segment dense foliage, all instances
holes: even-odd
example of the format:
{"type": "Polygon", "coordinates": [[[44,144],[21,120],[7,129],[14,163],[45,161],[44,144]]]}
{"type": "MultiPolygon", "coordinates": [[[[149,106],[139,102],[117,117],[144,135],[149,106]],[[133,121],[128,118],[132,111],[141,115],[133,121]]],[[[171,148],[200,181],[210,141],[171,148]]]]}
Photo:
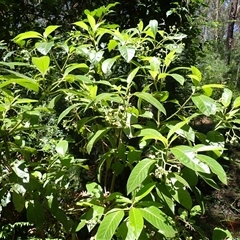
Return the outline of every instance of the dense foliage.
{"type": "MultiPolygon", "coordinates": [[[[111,4],[92,11],[85,11],[86,18],[73,24],[73,30],[66,33],[57,25],[51,25],[45,28],[44,32],[28,31],[17,35],[13,41],[20,47],[12,53],[7,51],[1,63],[0,104],[1,191],[1,212],[2,222],[0,234],[2,239],[13,239],[21,236],[24,240],[31,237],[67,239],[67,237],[99,240],[122,239],[204,239],[205,234],[198,225],[197,218],[205,212],[203,195],[199,184],[203,181],[217,190],[221,184],[227,184],[227,176],[219,160],[224,154],[226,140],[232,143],[238,139],[237,128],[239,117],[240,97],[233,99],[232,92],[221,83],[204,83],[201,72],[194,66],[186,67],[179,64],[184,48],[183,40],[188,36],[174,28],[159,30],[159,21],[152,19],[146,24],[140,20],[136,26],[129,28],[119,28],[118,24],[108,23],[105,18],[116,4],[111,4]],[[170,78],[185,94],[184,99],[176,99],[169,95],[166,84],[170,78]],[[175,105],[174,110],[169,109],[169,103],[175,105]],[[215,89],[221,93],[214,96],[215,89]]],[[[230,232],[216,228],[212,238],[218,240],[230,236],[230,232]]]]}

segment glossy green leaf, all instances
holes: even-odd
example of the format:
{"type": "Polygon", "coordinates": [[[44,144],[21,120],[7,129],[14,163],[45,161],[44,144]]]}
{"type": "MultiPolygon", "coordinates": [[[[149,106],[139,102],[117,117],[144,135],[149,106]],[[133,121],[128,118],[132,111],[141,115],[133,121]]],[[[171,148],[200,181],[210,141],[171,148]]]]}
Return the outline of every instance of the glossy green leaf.
{"type": "Polygon", "coordinates": [[[20,195],[22,194],[16,193],[14,190],[12,193],[12,199],[14,206],[16,210],[16,211],[20,213],[24,208],[25,204],[25,200],[24,196],[20,195]]]}
{"type": "Polygon", "coordinates": [[[37,38],[42,38],[42,35],[39,33],[35,31],[27,31],[29,32],[22,33],[16,36],[14,39],[15,42],[19,42],[26,39],[37,38]]]}
{"type": "Polygon", "coordinates": [[[114,49],[115,49],[118,44],[118,42],[116,40],[112,39],[111,39],[108,44],[108,51],[110,52],[114,49]]]}
{"type": "Polygon", "coordinates": [[[168,144],[168,142],[166,138],[158,131],[154,129],[150,128],[146,128],[144,129],[143,129],[139,131],[137,136],[143,137],[142,140],[143,141],[150,139],[153,139],[161,141],[164,145],[165,146],[169,145],[168,144]]]}
{"type": "Polygon", "coordinates": [[[233,108],[238,108],[240,105],[240,96],[236,98],[233,103],[233,108]]]}
{"type": "Polygon", "coordinates": [[[167,188],[169,192],[176,201],[186,208],[190,210],[192,206],[192,199],[189,193],[183,183],[179,181],[176,178],[167,176],[168,180],[169,178],[169,183],[167,186],[167,188]]]}
{"type": "Polygon", "coordinates": [[[87,14],[87,16],[89,23],[91,27],[94,32],[96,31],[96,25],[97,27],[96,22],[94,18],[94,17],[89,14],[87,14]]]}
{"type": "Polygon", "coordinates": [[[224,107],[228,107],[230,105],[232,98],[232,91],[226,88],[225,87],[221,97],[221,103],[222,103],[224,107]]]}
{"type": "Polygon", "coordinates": [[[66,76],[71,72],[76,69],[79,69],[83,71],[83,72],[87,72],[89,68],[88,67],[85,63],[79,63],[81,64],[74,63],[73,64],[69,64],[65,70],[64,75],[65,76],[66,76]]]}
{"type": "Polygon", "coordinates": [[[32,58],[32,62],[37,68],[41,73],[43,75],[45,75],[49,68],[50,60],[51,59],[47,56],[42,56],[44,57],[38,57],[40,58],[34,57],[32,58]]]}
{"type": "Polygon", "coordinates": [[[219,179],[222,183],[227,185],[227,176],[225,171],[221,165],[222,164],[220,164],[214,159],[206,155],[202,155],[198,154],[197,157],[200,160],[208,165],[213,173],[215,173],[219,179]]]}
{"type": "Polygon", "coordinates": [[[112,209],[115,211],[112,211],[105,216],[98,229],[95,239],[98,240],[112,240],[112,238],[118,226],[122,220],[124,216],[124,211],[120,209],[112,209]]]}
{"type": "Polygon", "coordinates": [[[195,79],[199,82],[201,82],[202,78],[202,75],[198,68],[194,67],[195,66],[191,66],[192,73],[195,77],[195,79]]]}
{"type": "Polygon", "coordinates": [[[138,67],[133,70],[131,72],[128,76],[127,79],[127,83],[129,87],[132,82],[134,78],[139,70],[139,67],[138,67]]]}
{"type": "Polygon", "coordinates": [[[171,151],[176,158],[177,159],[184,165],[189,168],[195,171],[206,173],[210,173],[210,169],[209,169],[208,165],[207,165],[196,158],[196,154],[193,148],[186,146],[181,145],[176,147],[171,148],[171,151]]]}
{"type": "Polygon", "coordinates": [[[119,56],[115,56],[115,57],[104,60],[102,64],[102,70],[104,74],[108,74],[111,73],[111,69],[114,64],[119,56]]]}
{"type": "Polygon", "coordinates": [[[139,239],[139,237],[142,231],[144,224],[143,218],[140,210],[137,208],[132,207],[129,212],[129,224],[131,228],[132,226],[134,237],[136,237],[132,240],[137,239],[135,240],[139,239]]]}
{"type": "Polygon", "coordinates": [[[173,126],[170,127],[170,131],[168,132],[167,139],[168,139],[175,133],[185,125],[188,123],[188,120],[184,120],[186,121],[182,121],[178,123],[173,126]]]}
{"type": "Polygon", "coordinates": [[[135,48],[131,46],[127,46],[126,45],[122,46],[119,46],[119,50],[121,55],[126,61],[127,62],[129,63],[133,58],[135,55],[135,48]]]}
{"type": "Polygon", "coordinates": [[[149,25],[152,32],[154,36],[155,37],[157,33],[158,29],[158,21],[156,20],[150,20],[149,25]]]}
{"type": "Polygon", "coordinates": [[[54,31],[61,26],[59,25],[50,25],[52,26],[48,26],[45,30],[43,34],[44,38],[46,38],[54,31]]]}
{"type": "Polygon", "coordinates": [[[78,103],[76,104],[74,104],[69,107],[62,112],[58,118],[57,124],[58,123],[60,123],[63,118],[72,110],[82,104],[78,103]]]}
{"type": "Polygon", "coordinates": [[[24,162],[19,160],[17,160],[13,163],[12,164],[12,169],[19,178],[25,183],[29,183],[30,177],[28,171],[24,166],[24,162]]]}
{"type": "Polygon", "coordinates": [[[89,26],[88,28],[87,24],[82,21],[77,21],[79,22],[75,22],[74,25],[76,25],[82,28],[87,31],[89,31],[89,26]]]}
{"type": "Polygon", "coordinates": [[[54,42],[38,42],[37,44],[36,42],[36,47],[39,52],[44,55],[47,55],[54,45],[54,42]]]}
{"type": "Polygon", "coordinates": [[[141,186],[142,182],[145,180],[149,173],[149,171],[153,164],[157,162],[155,160],[147,159],[143,159],[145,160],[141,160],[132,170],[127,182],[127,194],[129,194],[133,191],[138,187],[141,186]]]}
{"type": "Polygon", "coordinates": [[[154,189],[156,184],[155,182],[150,182],[152,183],[149,183],[143,186],[143,188],[141,188],[136,194],[136,198],[135,196],[134,202],[138,202],[146,196],[154,189]]]}
{"type": "Polygon", "coordinates": [[[92,149],[94,144],[103,137],[103,135],[107,133],[111,128],[104,128],[106,129],[99,130],[95,133],[88,143],[86,147],[88,153],[89,155],[92,149]]]}
{"type": "Polygon", "coordinates": [[[160,233],[166,237],[172,238],[175,237],[176,231],[173,227],[173,224],[169,222],[168,218],[169,217],[156,207],[155,206],[151,206],[149,207],[148,207],[140,209],[142,215],[144,219],[145,219],[156,228],[160,233]]]}
{"type": "Polygon", "coordinates": [[[172,63],[176,56],[175,53],[176,55],[176,51],[174,50],[169,53],[167,55],[164,60],[164,63],[167,68],[171,63],[172,63]]]}
{"type": "Polygon", "coordinates": [[[217,110],[217,106],[216,101],[215,101],[211,98],[207,96],[198,94],[192,97],[192,100],[196,106],[201,112],[202,113],[207,116],[214,115],[215,115],[217,110]]]}
{"type": "Polygon", "coordinates": [[[64,140],[60,140],[56,146],[56,149],[57,153],[63,156],[65,156],[66,153],[68,149],[68,141],[64,140]]]}
{"type": "Polygon", "coordinates": [[[225,230],[221,228],[216,228],[218,227],[214,228],[212,238],[212,240],[230,240],[234,239],[229,230],[225,230]]]}
{"type": "Polygon", "coordinates": [[[158,110],[166,115],[166,111],[162,104],[155,98],[149,93],[145,92],[137,92],[133,94],[137,96],[137,97],[142,99],[146,101],[151,104],[158,109],[158,110]]]}
{"type": "Polygon", "coordinates": [[[176,80],[180,85],[183,85],[185,81],[184,77],[178,74],[169,74],[169,76],[170,76],[176,80]]]}

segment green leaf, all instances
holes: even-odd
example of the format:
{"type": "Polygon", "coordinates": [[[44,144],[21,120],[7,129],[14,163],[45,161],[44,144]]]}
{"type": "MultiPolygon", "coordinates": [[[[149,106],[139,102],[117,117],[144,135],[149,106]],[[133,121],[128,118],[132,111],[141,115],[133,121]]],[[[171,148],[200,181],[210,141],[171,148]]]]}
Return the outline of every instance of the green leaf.
{"type": "Polygon", "coordinates": [[[115,49],[118,44],[118,42],[116,40],[112,39],[111,39],[108,44],[108,51],[110,52],[114,49],[115,49]]]}
{"type": "Polygon", "coordinates": [[[87,31],[89,31],[89,26],[88,28],[87,24],[82,21],[80,21],[73,23],[73,24],[78,26],[82,28],[87,31]]]}
{"type": "Polygon", "coordinates": [[[43,75],[45,75],[48,69],[49,69],[50,59],[48,56],[44,56],[42,57],[38,57],[40,58],[34,57],[32,58],[32,62],[37,68],[41,73],[43,75]]]}
{"type": "Polygon", "coordinates": [[[104,136],[102,135],[104,135],[112,128],[104,128],[106,129],[98,130],[90,140],[87,145],[88,146],[86,148],[88,153],[89,155],[91,151],[94,144],[104,136]]]}
{"type": "Polygon", "coordinates": [[[178,74],[169,74],[169,76],[170,76],[176,80],[180,85],[183,85],[185,81],[184,77],[178,74]]]}
{"type": "Polygon", "coordinates": [[[188,123],[188,120],[186,120],[181,122],[180,122],[176,124],[172,127],[171,126],[169,133],[168,131],[167,139],[168,139],[175,133],[185,125],[188,123]]]}
{"type": "Polygon", "coordinates": [[[13,164],[12,169],[19,178],[22,179],[23,182],[25,183],[29,183],[30,176],[29,175],[28,170],[24,167],[24,163],[22,161],[18,160],[17,160],[13,163],[11,164],[13,164]]]}
{"type": "Polygon", "coordinates": [[[232,240],[233,238],[230,232],[228,231],[230,230],[226,230],[219,228],[215,227],[217,228],[214,228],[212,238],[212,240],[232,240]]]}
{"type": "Polygon", "coordinates": [[[143,99],[154,106],[155,107],[161,112],[165,114],[166,116],[166,111],[162,104],[155,98],[149,93],[145,92],[137,92],[133,94],[135,95],[139,98],[143,99]]]}
{"type": "Polygon", "coordinates": [[[24,196],[20,195],[22,194],[16,193],[14,190],[12,194],[12,199],[14,206],[16,210],[16,211],[20,213],[24,208],[25,204],[25,200],[24,196]]]}
{"type": "Polygon", "coordinates": [[[198,159],[196,158],[196,154],[193,148],[192,148],[188,146],[180,146],[182,145],[175,147],[171,148],[171,151],[176,158],[177,159],[185,166],[195,171],[206,173],[210,173],[210,169],[209,168],[206,164],[202,162],[198,159]]]}
{"type": "Polygon", "coordinates": [[[37,42],[39,43],[35,43],[37,44],[35,45],[37,49],[41,54],[46,55],[48,54],[51,49],[54,45],[54,42],[37,42]]]}
{"type": "Polygon", "coordinates": [[[50,25],[52,26],[48,26],[45,30],[43,34],[44,38],[46,38],[54,31],[61,26],[59,25],[50,25]]]}
{"type": "Polygon", "coordinates": [[[105,216],[98,229],[95,240],[112,240],[112,238],[118,226],[122,220],[124,216],[124,211],[120,209],[114,209],[113,208],[114,212],[109,213],[105,216]]]}
{"type": "Polygon", "coordinates": [[[68,141],[64,140],[60,140],[56,146],[56,149],[57,153],[63,156],[65,156],[66,153],[68,149],[68,141]]]}
{"type": "Polygon", "coordinates": [[[127,194],[129,194],[138,187],[141,186],[142,182],[145,180],[149,173],[149,171],[153,164],[157,162],[155,160],[147,159],[143,159],[145,160],[141,160],[132,170],[127,182],[127,194]]]}
{"type": "Polygon", "coordinates": [[[149,23],[150,28],[152,32],[154,34],[154,38],[155,37],[158,30],[158,21],[156,20],[150,20],[149,23]]]}
{"type": "Polygon", "coordinates": [[[32,90],[36,92],[38,92],[39,88],[39,84],[34,80],[23,79],[13,76],[10,80],[2,82],[0,85],[0,89],[10,84],[15,83],[26,88],[27,89],[32,90]]]}
{"type": "Polygon", "coordinates": [[[161,141],[164,145],[165,146],[169,145],[168,144],[168,142],[166,138],[158,131],[154,129],[150,128],[148,128],[140,130],[137,134],[137,136],[143,137],[142,141],[148,140],[149,139],[153,139],[161,141]]]}
{"type": "Polygon", "coordinates": [[[129,225],[133,228],[133,232],[135,239],[139,239],[139,237],[142,231],[144,224],[143,218],[140,210],[137,208],[132,207],[129,212],[129,225]]]}
{"type": "Polygon", "coordinates": [[[139,67],[138,67],[133,70],[131,72],[128,76],[127,78],[127,82],[128,86],[130,86],[134,78],[139,70],[139,67]]]}
{"type": "Polygon", "coordinates": [[[135,196],[134,202],[138,202],[150,193],[156,185],[156,183],[155,182],[151,182],[151,183],[144,185],[143,188],[141,188],[136,194],[136,198],[135,196]]]}
{"type": "Polygon", "coordinates": [[[167,176],[169,184],[168,183],[167,188],[169,192],[176,201],[186,208],[190,210],[192,206],[192,199],[189,193],[186,189],[186,188],[182,182],[178,181],[179,180],[175,178],[170,176],[167,176]]]}
{"type": "Polygon", "coordinates": [[[198,94],[192,97],[192,100],[197,107],[201,112],[202,113],[207,116],[214,115],[215,115],[217,110],[217,106],[216,101],[215,101],[211,98],[207,96],[198,94]]]}
{"type": "Polygon", "coordinates": [[[215,173],[219,179],[222,183],[227,185],[227,178],[226,173],[221,165],[214,159],[206,155],[202,155],[198,154],[197,157],[200,160],[208,165],[213,173],[215,173]]]}
{"type": "Polygon", "coordinates": [[[176,57],[175,52],[176,54],[176,50],[174,50],[169,53],[167,55],[164,60],[164,63],[167,68],[175,58],[176,57]]]}
{"type": "Polygon", "coordinates": [[[201,82],[202,78],[202,75],[198,68],[197,68],[193,66],[191,66],[192,73],[195,77],[193,78],[195,79],[199,82],[201,82]]]}
{"type": "Polygon", "coordinates": [[[121,55],[128,63],[132,60],[135,55],[135,48],[131,46],[127,46],[126,45],[122,46],[119,46],[119,50],[121,55]]]}
{"type": "Polygon", "coordinates": [[[94,33],[96,30],[96,25],[97,27],[96,22],[94,18],[94,17],[89,14],[87,14],[87,17],[90,25],[94,33]]]}
{"type": "Polygon", "coordinates": [[[29,32],[22,33],[18,35],[13,39],[16,43],[26,39],[33,38],[42,38],[42,35],[39,33],[35,31],[27,31],[29,32]]]}
{"type": "Polygon", "coordinates": [[[233,107],[234,108],[238,108],[240,105],[240,96],[238,97],[234,100],[233,107]]]}
{"type": "Polygon", "coordinates": [[[226,88],[224,88],[224,91],[221,98],[221,103],[222,103],[224,107],[228,107],[230,105],[232,98],[232,91],[226,88]]]}
{"type": "Polygon", "coordinates": [[[72,63],[74,64],[69,64],[65,70],[64,75],[65,76],[66,76],[71,72],[76,69],[79,69],[85,72],[87,72],[89,68],[88,67],[85,63],[76,64],[78,63],[72,63]]]}
{"type": "Polygon", "coordinates": [[[114,64],[119,56],[115,56],[115,57],[104,60],[102,64],[102,70],[104,74],[108,74],[111,73],[111,69],[114,64]]]}
{"type": "Polygon", "coordinates": [[[141,212],[144,219],[145,219],[156,228],[160,233],[166,237],[172,238],[175,237],[176,232],[174,228],[173,229],[173,224],[169,222],[168,218],[169,217],[156,207],[155,206],[152,206],[148,207],[140,209],[141,212]]]}
{"type": "Polygon", "coordinates": [[[59,117],[57,123],[59,124],[64,117],[73,109],[82,104],[80,103],[76,103],[78,104],[74,104],[69,107],[62,112],[59,117]]]}

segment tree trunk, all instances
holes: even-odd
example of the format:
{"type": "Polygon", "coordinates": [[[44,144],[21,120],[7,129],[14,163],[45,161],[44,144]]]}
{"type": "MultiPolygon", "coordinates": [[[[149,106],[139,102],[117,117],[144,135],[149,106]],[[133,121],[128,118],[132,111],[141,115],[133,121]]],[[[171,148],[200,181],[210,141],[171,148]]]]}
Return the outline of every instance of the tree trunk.
{"type": "Polygon", "coordinates": [[[234,37],[234,30],[235,22],[237,17],[238,11],[238,0],[231,0],[230,7],[229,17],[229,21],[227,35],[226,49],[227,51],[227,63],[229,66],[231,59],[231,51],[233,43],[234,37]]]}

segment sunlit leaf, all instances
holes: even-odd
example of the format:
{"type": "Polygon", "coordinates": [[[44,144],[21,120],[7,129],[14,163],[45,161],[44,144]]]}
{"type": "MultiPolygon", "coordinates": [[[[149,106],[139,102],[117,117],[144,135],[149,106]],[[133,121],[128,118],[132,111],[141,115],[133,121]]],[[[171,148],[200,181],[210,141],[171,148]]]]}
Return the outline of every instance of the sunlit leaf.
{"type": "Polygon", "coordinates": [[[38,42],[37,44],[36,42],[36,47],[39,52],[44,55],[47,55],[54,45],[54,42],[38,42]]]}
{"type": "Polygon", "coordinates": [[[56,146],[56,149],[57,153],[63,156],[65,156],[66,153],[68,149],[68,141],[64,140],[60,140],[56,146]]]}
{"type": "Polygon", "coordinates": [[[95,237],[96,240],[112,240],[112,238],[118,226],[122,220],[124,216],[124,211],[120,209],[113,209],[116,211],[113,211],[105,216],[98,229],[97,233],[95,237]]]}
{"type": "Polygon", "coordinates": [[[141,208],[140,210],[143,217],[145,219],[156,228],[157,228],[158,231],[166,237],[172,238],[175,236],[176,232],[176,231],[174,228],[172,223],[168,221],[168,216],[156,207],[154,206],[149,206],[151,207],[141,208]]]}
{"type": "Polygon", "coordinates": [[[132,170],[127,182],[127,194],[131,193],[134,190],[138,187],[141,186],[142,183],[148,175],[149,173],[149,171],[153,164],[157,162],[156,161],[151,159],[143,159],[145,160],[141,160],[132,170]]]}
{"type": "Polygon", "coordinates": [[[133,231],[133,232],[135,239],[139,239],[140,234],[141,234],[144,224],[143,218],[140,210],[137,208],[132,207],[129,212],[129,225],[132,227],[133,231]]]}
{"type": "Polygon", "coordinates": [[[129,63],[133,58],[135,55],[135,48],[131,46],[127,46],[126,45],[122,46],[119,46],[119,50],[121,55],[126,61],[127,62],[129,63]]]}
{"type": "Polygon", "coordinates": [[[43,75],[45,75],[49,68],[50,60],[51,59],[47,56],[42,56],[44,57],[38,57],[40,58],[34,57],[32,58],[32,62],[37,68],[41,73],[43,75]]]}
{"type": "Polygon", "coordinates": [[[44,38],[46,38],[54,31],[61,26],[57,25],[50,25],[52,26],[48,26],[45,30],[43,34],[44,38]]]}
{"type": "Polygon", "coordinates": [[[222,103],[224,107],[228,107],[230,105],[232,98],[232,91],[226,88],[225,87],[221,97],[221,103],[222,103]]]}

